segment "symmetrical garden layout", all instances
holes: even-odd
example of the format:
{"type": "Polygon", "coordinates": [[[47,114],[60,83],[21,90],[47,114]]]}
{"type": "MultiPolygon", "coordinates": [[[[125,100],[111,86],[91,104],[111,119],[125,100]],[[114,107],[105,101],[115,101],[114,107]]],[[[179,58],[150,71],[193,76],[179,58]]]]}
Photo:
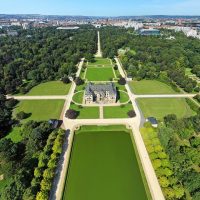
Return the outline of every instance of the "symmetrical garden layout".
{"type": "MultiPolygon", "coordinates": [[[[117,67],[110,59],[96,57],[93,63],[87,62],[83,59],[78,66],[77,77],[81,77],[85,82],[83,85],[77,86],[74,81],[70,84],[65,85],[58,81],[48,82],[35,87],[25,96],[16,95],[14,98],[21,100],[14,111],[14,115],[22,110],[29,114],[28,118],[23,121],[31,120],[31,119],[39,121],[54,118],[63,120],[63,128],[67,130],[69,134],[66,138],[67,144],[63,151],[63,155],[64,159],[59,172],[59,178],[54,181],[50,199],[77,200],[90,200],[97,199],[112,200],[110,199],[141,200],[152,199],[165,200],[146,149],[140,131],[141,123],[148,117],[155,117],[162,122],[164,116],[168,114],[175,114],[179,117],[191,116],[195,114],[187,104],[186,99],[191,98],[194,94],[184,94],[175,92],[171,87],[161,82],[152,80],[139,81],[130,81],[125,85],[118,84],[118,80],[120,76],[127,78],[125,73],[118,59],[115,59],[117,67]],[[86,86],[89,82],[96,83],[100,83],[113,82],[117,88],[118,94],[117,102],[113,104],[96,104],[88,105],[84,103],[83,98],[86,86]],[[74,120],[65,117],[65,112],[69,109],[79,111],[79,116],[74,120]],[[134,109],[137,117],[129,118],[127,113],[134,109]]],[[[20,140],[20,135],[17,136],[12,133],[19,134],[16,129],[7,136],[16,141],[20,140]]]]}

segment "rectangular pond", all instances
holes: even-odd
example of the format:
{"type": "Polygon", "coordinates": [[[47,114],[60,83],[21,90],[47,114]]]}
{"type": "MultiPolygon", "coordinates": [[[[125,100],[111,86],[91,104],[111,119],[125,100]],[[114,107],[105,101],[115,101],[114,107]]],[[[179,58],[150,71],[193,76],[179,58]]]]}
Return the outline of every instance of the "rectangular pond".
{"type": "Polygon", "coordinates": [[[71,156],[69,169],[68,170],[64,192],[63,196],[63,200],[146,200],[148,199],[140,169],[130,134],[129,130],[110,131],[105,129],[100,131],[84,130],[77,131],[75,134],[71,156]]]}

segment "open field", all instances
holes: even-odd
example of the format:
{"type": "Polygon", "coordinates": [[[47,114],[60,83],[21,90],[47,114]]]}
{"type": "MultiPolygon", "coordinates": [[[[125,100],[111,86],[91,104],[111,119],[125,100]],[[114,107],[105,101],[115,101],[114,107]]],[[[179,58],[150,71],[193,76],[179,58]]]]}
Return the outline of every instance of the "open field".
{"type": "Polygon", "coordinates": [[[176,114],[178,118],[187,117],[194,115],[195,115],[195,112],[191,110],[185,99],[177,98],[149,98],[147,99],[138,99],[137,101],[144,115],[144,117],[155,117],[160,120],[163,120],[163,117],[169,114],[176,114]]]}
{"type": "Polygon", "coordinates": [[[89,61],[88,65],[111,65],[111,63],[110,59],[104,58],[95,58],[95,62],[91,63],[89,61]]]}
{"type": "Polygon", "coordinates": [[[138,94],[173,94],[177,93],[171,87],[164,83],[160,82],[156,80],[143,80],[139,81],[133,81],[129,83],[130,86],[133,93],[138,94]]]}
{"type": "Polygon", "coordinates": [[[45,95],[43,96],[48,95],[67,95],[71,86],[71,83],[67,84],[65,84],[60,81],[49,81],[51,82],[42,83],[38,85],[31,89],[29,93],[25,94],[31,96],[45,95]]]}
{"type": "Polygon", "coordinates": [[[71,104],[70,107],[70,109],[73,109],[80,112],[78,118],[79,119],[98,119],[99,117],[99,107],[81,107],[74,104],[71,104]]]}
{"type": "Polygon", "coordinates": [[[18,112],[23,111],[31,116],[27,117],[29,118],[23,120],[23,122],[25,122],[31,120],[40,121],[52,119],[59,119],[64,104],[64,100],[23,100],[18,104],[14,110],[14,117],[18,112]]]}
{"type": "Polygon", "coordinates": [[[86,74],[86,79],[88,79],[88,81],[109,81],[113,79],[114,77],[113,71],[111,67],[109,68],[105,67],[107,68],[101,67],[103,68],[88,68],[86,74]]]}
{"type": "Polygon", "coordinates": [[[104,117],[105,119],[114,118],[128,118],[128,117],[127,113],[131,110],[133,110],[133,109],[132,105],[128,103],[129,104],[127,104],[120,106],[114,106],[106,107],[102,108],[104,109],[104,117]]]}
{"type": "Polygon", "coordinates": [[[126,132],[122,130],[118,131],[94,131],[80,130],[75,135],[71,157],[70,165],[66,182],[64,193],[63,200],[112,200],[112,199],[117,200],[148,200],[137,160],[129,132],[126,132]],[[123,146],[123,149],[118,147],[123,146]]]}

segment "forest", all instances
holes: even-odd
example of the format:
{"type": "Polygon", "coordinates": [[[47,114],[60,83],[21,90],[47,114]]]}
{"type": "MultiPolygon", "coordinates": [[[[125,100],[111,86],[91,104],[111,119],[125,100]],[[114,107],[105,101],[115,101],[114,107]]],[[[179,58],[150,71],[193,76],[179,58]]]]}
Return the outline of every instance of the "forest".
{"type": "Polygon", "coordinates": [[[167,83],[176,84],[188,93],[194,91],[198,92],[200,89],[197,85],[197,82],[188,77],[185,73],[186,68],[191,68],[193,73],[199,76],[200,62],[200,40],[192,38],[188,38],[182,33],[177,33],[172,31],[166,30],[162,30],[162,36],[143,36],[137,35],[132,31],[128,29],[108,27],[109,28],[103,28],[101,32],[103,43],[102,48],[104,57],[109,57],[111,58],[118,54],[118,49],[125,49],[125,54],[119,56],[122,62],[124,68],[126,69],[128,76],[130,76],[137,80],[146,79],[159,79],[159,80],[167,83]],[[174,36],[176,39],[169,39],[170,36],[174,36]]]}
{"type": "Polygon", "coordinates": [[[160,125],[158,132],[158,136],[162,145],[169,156],[169,159],[176,177],[183,185],[185,189],[185,195],[186,199],[192,198],[194,200],[200,200],[200,156],[199,152],[200,148],[200,139],[199,135],[200,129],[200,109],[196,116],[185,119],[177,119],[175,115],[170,115],[166,116],[164,120],[164,124],[160,125]]]}
{"type": "Polygon", "coordinates": [[[71,76],[77,71],[76,66],[80,59],[96,52],[96,42],[97,38],[96,31],[89,26],[84,26],[77,31],[69,30],[71,31],[57,30],[54,28],[32,29],[28,30],[19,30],[19,37],[2,37],[0,41],[0,92],[4,94],[10,94],[15,92],[18,90],[23,93],[27,92],[34,86],[43,81],[54,80],[58,80],[65,76],[71,76]]]}

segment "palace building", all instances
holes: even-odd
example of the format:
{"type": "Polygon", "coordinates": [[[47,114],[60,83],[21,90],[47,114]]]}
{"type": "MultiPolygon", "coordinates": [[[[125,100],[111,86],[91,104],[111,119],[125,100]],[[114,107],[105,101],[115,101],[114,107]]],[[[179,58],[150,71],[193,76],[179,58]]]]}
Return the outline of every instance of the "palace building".
{"type": "Polygon", "coordinates": [[[86,88],[84,98],[85,104],[100,103],[107,104],[112,103],[116,103],[117,99],[117,91],[115,85],[113,83],[101,84],[97,84],[89,83],[86,88]]]}

